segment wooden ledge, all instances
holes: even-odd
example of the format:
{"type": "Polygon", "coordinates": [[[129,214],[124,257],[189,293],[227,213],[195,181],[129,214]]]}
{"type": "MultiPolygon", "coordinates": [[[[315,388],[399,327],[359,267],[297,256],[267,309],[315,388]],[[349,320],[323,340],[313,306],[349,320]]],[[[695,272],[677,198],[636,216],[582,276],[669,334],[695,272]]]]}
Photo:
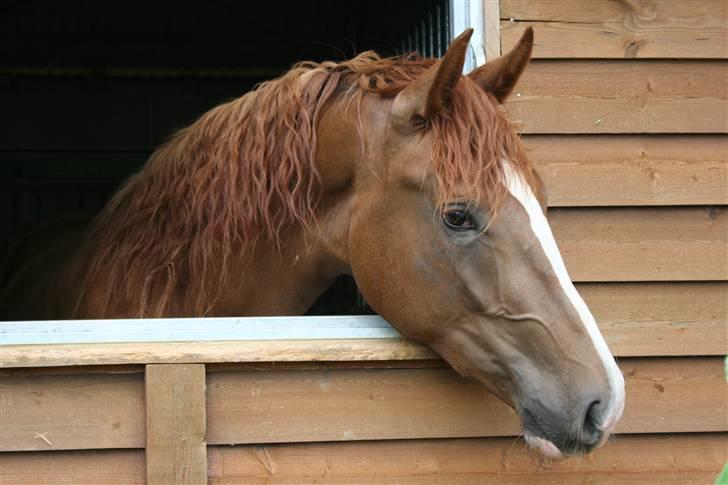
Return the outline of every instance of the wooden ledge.
{"type": "Polygon", "coordinates": [[[402,339],[327,339],[323,340],[260,340],[201,342],[156,342],[64,344],[12,345],[0,346],[0,368],[76,366],[100,365],[181,363],[235,363],[258,362],[376,361],[439,359],[437,353],[422,345],[402,339]]]}

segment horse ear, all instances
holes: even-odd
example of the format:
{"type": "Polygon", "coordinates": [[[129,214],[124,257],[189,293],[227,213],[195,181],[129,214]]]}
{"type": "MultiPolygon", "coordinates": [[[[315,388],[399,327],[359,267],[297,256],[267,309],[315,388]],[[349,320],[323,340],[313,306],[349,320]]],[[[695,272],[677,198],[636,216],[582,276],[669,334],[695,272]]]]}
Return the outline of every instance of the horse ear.
{"type": "Polygon", "coordinates": [[[533,29],[528,27],[515,47],[507,54],[483,65],[472,72],[468,75],[484,88],[487,92],[492,93],[499,103],[503,103],[515,86],[531,57],[533,42],[533,29]]]}
{"type": "Polygon", "coordinates": [[[452,91],[461,76],[468,45],[473,29],[467,29],[452,42],[443,58],[439,60],[423,74],[397,95],[392,106],[392,114],[395,125],[404,132],[410,132],[419,128],[430,119],[448,108],[450,104],[452,91]]]}

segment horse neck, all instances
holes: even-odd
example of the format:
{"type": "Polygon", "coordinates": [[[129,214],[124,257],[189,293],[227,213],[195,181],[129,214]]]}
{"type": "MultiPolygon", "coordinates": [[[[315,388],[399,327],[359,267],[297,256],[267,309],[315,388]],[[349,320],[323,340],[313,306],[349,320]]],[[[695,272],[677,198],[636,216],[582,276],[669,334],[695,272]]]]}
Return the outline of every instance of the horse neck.
{"type": "Polygon", "coordinates": [[[338,276],[351,273],[348,262],[348,238],[351,209],[355,196],[354,176],[361,148],[360,137],[351,110],[344,108],[340,102],[334,100],[322,114],[318,125],[315,161],[321,184],[321,192],[314,220],[309,228],[294,226],[287,228],[277,242],[257,241],[251,255],[244,255],[232,265],[231,277],[211,313],[217,315],[294,315],[304,313],[338,276]]]}

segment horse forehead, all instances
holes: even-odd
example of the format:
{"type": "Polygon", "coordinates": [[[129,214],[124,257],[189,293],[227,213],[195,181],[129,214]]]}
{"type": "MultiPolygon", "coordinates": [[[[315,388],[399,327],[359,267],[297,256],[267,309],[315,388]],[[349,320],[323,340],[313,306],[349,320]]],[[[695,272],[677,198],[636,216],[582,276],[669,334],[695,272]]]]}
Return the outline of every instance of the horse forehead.
{"type": "Polygon", "coordinates": [[[497,213],[493,216],[492,226],[487,229],[497,238],[505,240],[514,251],[521,246],[530,247],[536,240],[536,235],[531,226],[530,222],[530,218],[527,210],[514,194],[509,191],[504,194],[504,196],[497,213]]]}
{"type": "Polygon", "coordinates": [[[433,159],[433,141],[430,133],[422,133],[421,135],[405,138],[401,138],[395,133],[393,139],[389,140],[388,147],[385,152],[385,156],[388,167],[389,174],[396,177],[401,177],[409,181],[419,184],[425,183],[434,176],[435,170],[433,159]]]}

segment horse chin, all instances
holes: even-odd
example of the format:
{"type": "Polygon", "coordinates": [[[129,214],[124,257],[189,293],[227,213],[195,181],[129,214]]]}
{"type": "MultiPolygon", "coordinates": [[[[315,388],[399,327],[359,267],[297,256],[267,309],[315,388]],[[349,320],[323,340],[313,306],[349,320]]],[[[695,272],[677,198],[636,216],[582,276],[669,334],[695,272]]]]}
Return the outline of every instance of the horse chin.
{"type": "Polygon", "coordinates": [[[564,460],[566,457],[554,443],[546,439],[538,437],[526,431],[524,434],[525,441],[533,448],[538,450],[544,457],[556,461],[564,460]]]}

